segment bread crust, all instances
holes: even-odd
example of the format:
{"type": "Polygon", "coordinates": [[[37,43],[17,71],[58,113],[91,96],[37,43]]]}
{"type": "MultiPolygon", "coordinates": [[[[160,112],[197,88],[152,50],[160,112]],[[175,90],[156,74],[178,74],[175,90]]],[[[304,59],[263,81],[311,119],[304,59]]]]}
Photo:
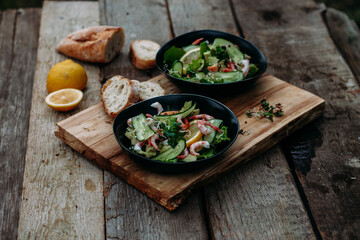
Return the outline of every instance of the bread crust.
{"type": "Polygon", "coordinates": [[[107,114],[114,118],[119,113],[124,109],[131,105],[135,103],[139,100],[139,95],[136,89],[133,88],[133,83],[128,79],[122,76],[118,75],[116,75],[110,79],[102,86],[101,93],[101,99],[103,103],[104,108],[107,114]],[[130,93],[126,103],[124,104],[122,108],[115,112],[110,111],[106,105],[106,100],[104,96],[104,92],[105,92],[107,87],[110,86],[113,81],[117,81],[118,80],[122,80],[127,81],[129,85],[129,89],[130,93]]]}
{"type": "MultiPolygon", "coordinates": [[[[152,59],[144,59],[139,56],[136,54],[134,46],[137,42],[142,41],[151,41],[149,40],[134,40],[130,45],[129,58],[130,58],[133,65],[138,69],[143,70],[147,70],[155,67],[156,66],[156,62],[155,57],[152,59]]],[[[160,44],[159,47],[160,49],[160,44]]]]}
{"type": "Polygon", "coordinates": [[[118,54],[119,54],[124,44],[124,32],[123,28],[119,27],[105,26],[98,26],[84,29],[72,33],[65,38],[57,45],[56,50],[57,51],[64,54],[64,55],[84,61],[91,62],[96,62],[105,63],[109,62],[118,54]],[[110,40],[115,37],[119,37],[119,43],[113,49],[114,53],[111,53],[112,57],[108,58],[109,53],[106,52],[108,43],[110,45],[110,40]]]}

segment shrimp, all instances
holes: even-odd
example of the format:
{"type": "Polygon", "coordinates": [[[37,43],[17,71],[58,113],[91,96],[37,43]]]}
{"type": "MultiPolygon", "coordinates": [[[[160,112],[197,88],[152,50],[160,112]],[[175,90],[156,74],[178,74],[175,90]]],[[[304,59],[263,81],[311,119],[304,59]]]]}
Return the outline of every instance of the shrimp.
{"type": "Polygon", "coordinates": [[[208,71],[213,72],[217,72],[219,68],[218,65],[215,65],[207,67],[208,71]]]}
{"type": "Polygon", "coordinates": [[[181,119],[182,119],[181,116],[178,116],[177,119],[177,123],[180,123],[182,126],[184,124],[181,119]]]}
{"type": "Polygon", "coordinates": [[[158,116],[162,111],[163,113],[163,109],[164,110],[162,106],[159,102],[156,102],[150,105],[150,106],[156,109],[157,109],[158,113],[157,112],[158,116]]]}
{"type": "Polygon", "coordinates": [[[178,116],[177,119],[177,123],[180,123],[180,128],[181,126],[182,130],[187,130],[189,127],[189,122],[187,118],[184,118],[185,123],[182,122],[182,120],[181,116],[178,116]]]}
{"type": "Polygon", "coordinates": [[[133,127],[132,122],[132,118],[129,118],[127,121],[127,123],[129,127],[133,127]]]}
{"type": "Polygon", "coordinates": [[[192,119],[204,119],[208,121],[211,119],[214,119],[214,117],[210,115],[204,114],[197,114],[199,115],[195,115],[189,118],[192,119]]]}
{"type": "Polygon", "coordinates": [[[211,134],[212,131],[210,129],[206,128],[205,123],[207,121],[201,120],[200,119],[197,123],[197,126],[200,131],[203,135],[207,135],[211,134]]]}
{"type": "Polygon", "coordinates": [[[156,126],[155,125],[155,121],[151,118],[146,118],[146,120],[145,120],[147,125],[155,132],[158,132],[158,130],[156,126]]]}
{"type": "Polygon", "coordinates": [[[240,62],[243,64],[243,68],[241,70],[243,73],[243,75],[246,75],[248,72],[250,68],[250,61],[247,59],[245,59],[240,62]]]}
{"type": "Polygon", "coordinates": [[[185,148],[182,155],[177,156],[177,158],[182,159],[186,158],[189,154],[189,152],[187,148],[185,148]]]}
{"type": "Polygon", "coordinates": [[[197,126],[200,131],[203,135],[209,135],[212,131],[210,129],[206,128],[206,125],[209,126],[220,133],[221,133],[221,130],[216,126],[210,122],[204,120],[200,120],[198,121],[197,122],[197,126]]]}
{"type": "Polygon", "coordinates": [[[137,142],[134,146],[134,151],[138,151],[136,152],[143,150],[141,149],[143,145],[145,142],[145,141],[141,142],[137,142]]]}
{"type": "Polygon", "coordinates": [[[209,142],[205,141],[198,141],[194,143],[190,146],[190,153],[195,156],[199,155],[200,154],[196,151],[203,149],[201,148],[210,148],[210,146],[209,142]]]}
{"type": "Polygon", "coordinates": [[[154,134],[150,139],[150,142],[153,147],[157,150],[160,151],[156,143],[156,140],[159,139],[159,135],[158,134],[154,134]]]}
{"type": "MultiPolygon", "coordinates": [[[[227,67],[228,71],[227,72],[237,71],[236,70],[234,62],[228,61],[227,65],[228,69],[227,67]]],[[[225,72],[225,69],[224,70],[225,72]]]]}
{"type": "Polygon", "coordinates": [[[204,38],[200,38],[196,40],[191,44],[194,45],[198,45],[203,39],[204,38]]]}

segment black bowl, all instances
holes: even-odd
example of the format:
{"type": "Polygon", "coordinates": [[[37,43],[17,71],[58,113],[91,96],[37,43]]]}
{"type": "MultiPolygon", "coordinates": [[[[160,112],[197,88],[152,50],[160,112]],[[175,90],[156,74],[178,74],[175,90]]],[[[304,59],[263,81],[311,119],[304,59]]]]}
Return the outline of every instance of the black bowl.
{"type": "Polygon", "coordinates": [[[262,52],[254,45],[248,41],[238,36],[223,32],[211,30],[202,30],[198,31],[190,32],[179,36],[171,40],[161,47],[156,56],[156,63],[159,70],[165,74],[167,78],[173,81],[174,83],[191,91],[196,91],[208,95],[214,93],[220,94],[219,90],[227,90],[221,92],[228,93],[225,91],[237,91],[245,89],[252,85],[266,70],[267,66],[267,62],[262,52]],[[250,56],[251,56],[251,63],[254,63],[259,69],[256,75],[243,80],[229,83],[219,83],[215,84],[205,83],[197,83],[177,78],[169,74],[164,65],[164,54],[171,46],[182,47],[192,44],[195,40],[200,38],[203,38],[211,43],[213,42],[215,38],[222,38],[230,41],[238,46],[242,52],[250,56]]]}
{"type": "Polygon", "coordinates": [[[142,164],[146,168],[151,171],[166,173],[187,172],[209,165],[227,150],[234,142],[238,136],[239,128],[239,124],[237,118],[231,110],[221,103],[210,98],[199,95],[189,94],[176,94],[170,95],[162,96],[143,101],[133,105],[120,112],[116,117],[113,123],[113,131],[116,139],[121,146],[130,156],[135,162],[142,164]],[[165,109],[168,105],[171,110],[180,110],[185,101],[192,101],[197,103],[197,108],[199,108],[202,113],[206,113],[215,117],[223,120],[224,125],[228,127],[228,136],[231,140],[225,143],[217,149],[219,150],[217,154],[209,158],[198,160],[194,162],[187,162],[169,163],[153,160],[128,149],[131,145],[129,139],[124,136],[127,126],[127,120],[131,117],[135,116],[141,113],[149,113],[153,115],[157,113],[155,109],[149,105],[155,102],[159,102],[165,109]]]}

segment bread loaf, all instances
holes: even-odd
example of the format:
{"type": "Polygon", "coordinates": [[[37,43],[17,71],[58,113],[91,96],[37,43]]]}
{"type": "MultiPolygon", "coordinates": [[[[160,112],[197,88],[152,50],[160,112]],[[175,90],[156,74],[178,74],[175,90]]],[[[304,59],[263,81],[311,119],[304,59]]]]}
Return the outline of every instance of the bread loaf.
{"type": "Polygon", "coordinates": [[[111,61],[117,54],[119,54],[124,44],[125,37],[123,28],[119,27],[103,26],[97,26],[84,29],[72,33],[65,38],[57,45],[56,50],[57,51],[69,57],[75,58],[83,61],[92,62],[107,63],[111,61]]]}
{"type": "Polygon", "coordinates": [[[136,40],[131,43],[129,55],[134,66],[139,69],[144,70],[150,69],[156,66],[156,60],[155,62],[156,55],[159,49],[160,49],[160,45],[150,40],[136,40]]]}
{"type": "Polygon", "coordinates": [[[139,95],[136,89],[132,87],[133,83],[130,80],[119,75],[117,75],[108,80],[103,86],[101,92],[101,97],[105,110],[111,117],[115,117],[118,113],[127,107],[135,103],[139,100],[139,95]]]}
{"type": "Polygon", "coordinates": [[[147,82],[140,82],[137,80],[131,80],[131,81],[133,84],[133,86],[139,94],[139,97],[141,101],[146,100],[155,97],[165,95],[165,91],[158,83],[146,81],[147,82]]]}

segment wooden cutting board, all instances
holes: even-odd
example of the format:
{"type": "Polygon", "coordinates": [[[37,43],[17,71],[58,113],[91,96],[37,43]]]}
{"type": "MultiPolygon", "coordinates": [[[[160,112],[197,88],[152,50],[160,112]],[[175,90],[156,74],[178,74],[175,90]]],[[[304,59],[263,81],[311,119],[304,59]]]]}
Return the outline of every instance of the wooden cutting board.
{"type": "MultiPolygon", "coordinates": [[[[322,115],[325,105],[324,99],[294,86],[273,76],[264,74],[249,91],[217,99],[229,107],[238,118],[242,132],[232,146],[219,161],[195,172],[180,174],[160,174],[151,172],[132,161],[115,140],[112,130],[112,123],[113,119],[106,114],[101,103],[97,104],[64,120],[57,123],[58,127],[55,131],[55,135],[88,159],[104,169],[111,172],[138,189],[170,211],[175,210],[191,192],[209,182],[238,165],[258,156],[298,129],[322,115]],[[284,116],[277,118],[272,122],[267,119],[260,120],[249,118],[244,114],[246,110],[258,104],[264,97],[271,105],[280,102],[283,106],[284,116]]],[[[149,80],[161,84],[166,90],[166,94],[181,93],[180,89],[162,75],[149,80]]]]}

